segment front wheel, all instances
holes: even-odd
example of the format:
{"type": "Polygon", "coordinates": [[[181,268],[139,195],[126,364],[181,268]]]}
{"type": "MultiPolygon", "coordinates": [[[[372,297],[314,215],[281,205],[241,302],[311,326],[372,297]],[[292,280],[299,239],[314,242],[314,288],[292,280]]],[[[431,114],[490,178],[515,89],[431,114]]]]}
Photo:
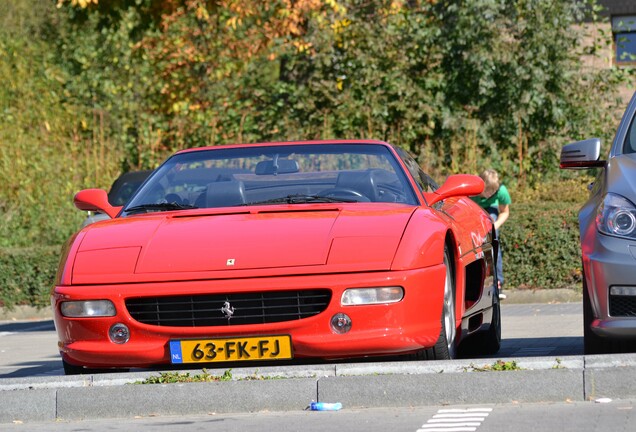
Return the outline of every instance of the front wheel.
{"type": "Polygon", "coordinates": [[[424,360],[443,360],[454,359],[456,356],[456,342],[457,332],[455,316],[455,282],[453,264],[450,253],[447,246],[445,246],[444,253],[444,262],[446,269],[446,274],[444,288],[444,296],[442,310],[440,334],[436,343],[432,348],[425,349],[416,353],[416,358],[424,360]]]}

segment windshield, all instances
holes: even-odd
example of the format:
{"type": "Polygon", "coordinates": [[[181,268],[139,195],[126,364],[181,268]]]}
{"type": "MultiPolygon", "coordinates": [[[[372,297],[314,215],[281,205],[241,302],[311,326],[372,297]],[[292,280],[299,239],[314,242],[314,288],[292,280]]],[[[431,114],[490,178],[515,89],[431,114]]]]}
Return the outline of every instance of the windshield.
{"type": "Polygon", "coordinates": [[[415,205],[417,200],[404,172],[393,154],[386,146],[377,144],[301,144],[293,145],[262,146],[258,145],[235,148],[218,148],[177,154],[166,161],[142,187],[124,210],[125,215],[141,212],[271,204],[294,204],[324,202],[389,202],[415,205]]]}

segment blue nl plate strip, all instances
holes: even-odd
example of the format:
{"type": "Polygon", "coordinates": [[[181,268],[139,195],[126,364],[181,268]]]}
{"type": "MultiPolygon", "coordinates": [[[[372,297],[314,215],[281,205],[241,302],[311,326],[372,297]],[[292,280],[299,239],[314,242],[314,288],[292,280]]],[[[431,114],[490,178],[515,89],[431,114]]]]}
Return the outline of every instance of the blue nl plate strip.
{"type": "Polygon", "coordinates": [[[171,363],[176,364],[174,363],[179,364],[183,363],[183,359],[182,354],[180,341],[170,341],[170,342],[171,363]]]}

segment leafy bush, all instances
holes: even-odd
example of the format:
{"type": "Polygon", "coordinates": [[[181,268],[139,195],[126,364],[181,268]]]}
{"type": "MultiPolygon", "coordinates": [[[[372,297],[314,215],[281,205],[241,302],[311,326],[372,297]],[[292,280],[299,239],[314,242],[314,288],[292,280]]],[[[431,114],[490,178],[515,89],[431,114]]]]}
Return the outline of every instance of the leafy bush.
{"type": "MultiPolygon", "coordinates": [[[[545,202],[570,203],[582,205],[589,197],[588,185],[594,181],[593,176],[576,174],[576,177],[560,179],[542,182],[532,187],[522,187],[518,189],[515,187],[510,188],[514,203],[528,203],[545,202]]],[[[563,175],[572,175],[568,172],[564,172],[563,175]]]]}
{"type": "Polygon", "coordinates": [[[50,305],[49,295],[54,283],[60,252],[60,247],[42,247],[0,249],[0,307],[10,310],[17,305],[28,305],[42,308],[50,305]]]}
{"type": "Polygon", "coordinates": [[[577,214],[581,204],[549,202],[541,202],[512,204],[511,215],[501,231],[501,239],[503,247],[503,256],[504,274],[507,288],[549,288],[578,287],[581,280],[581,255],[577,214]]]}
{"type": "Polygon", "coordinates": [[[69,1],[0,0],[0,110],[0,247],[24,247],[34,244],[60,244],[81,222],[81,214],[72,208],[72,195],[82,187],[107,187],[124,170],[155,167],[166,155],[184,147],[273,140],[332,138],[382,138],[412,151],[425,169],[438,180],[455,172],[476,172],[492,166],[521,185],[534,185],[558,176],[559,146],[575,139],[598,136],[608,143],[616,109],[615,90],[630,79],[631,68],[598,70],[581,67],[585,26],[576,25],[594,1],[558,2],[551,0],[379,1],[351,0],[320,2],[201,0],[69,1]]]}
{"type": "Polygon", "coordinates": [[[47,20],[57,11],[53,2],[4,0],[0,4],[0,115],[0,247],[28,247],[35,244],[59,245],[80,225],[83,216],[72,204],[73,195],[81,188],[89,185],[106,187],[118,173],[117,164],[105,162],[105,153],[116,161],[117,153],[104,139],[99,142],[99,122],[90,117],[84,128],[78,112],[82,109],[67,103],[68,94],[64,87],[64,72],[56,63],[47,20]],[[96,128],[87,133],[89,125],[96,128]],[[87,135],[91,138],[83,141],[83,135],[87,135]]]}

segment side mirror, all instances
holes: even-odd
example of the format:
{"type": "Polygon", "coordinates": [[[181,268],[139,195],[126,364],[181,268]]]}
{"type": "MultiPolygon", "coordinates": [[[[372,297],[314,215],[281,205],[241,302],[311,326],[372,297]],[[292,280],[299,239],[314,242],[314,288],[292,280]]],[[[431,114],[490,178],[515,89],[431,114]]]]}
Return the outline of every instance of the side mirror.
{"type": "Polygon", "coordinates": [[[560,168],[565,169],[580,169],[600,167],[604,167],[606,162],[600,159],[600,152],[601,142],[599,138],[594,138],[571,143],[563,147],[560,156],[560,168]]]}
{"type": "Polygon", "coordinates": [[[424,194],[428,205],[430,206],[438,202],[451,197],[466,196],[473,196],[478,195],[483,192],[485,186],[484,182],[479,176],[464,174],[456,174],[448,177],[444,184],[434,192],[424,194]]]}
{"type": "Polygon", "coordinates": [[[117,205],[117,207],[110,205],[106,191],[101,189],[86,189],[77,193],[74,198],[74,205],[79,209],[85,211],[95,211],[107,214],[110,218],[114,218],[118,214],[122,207],[117,205]]]}

